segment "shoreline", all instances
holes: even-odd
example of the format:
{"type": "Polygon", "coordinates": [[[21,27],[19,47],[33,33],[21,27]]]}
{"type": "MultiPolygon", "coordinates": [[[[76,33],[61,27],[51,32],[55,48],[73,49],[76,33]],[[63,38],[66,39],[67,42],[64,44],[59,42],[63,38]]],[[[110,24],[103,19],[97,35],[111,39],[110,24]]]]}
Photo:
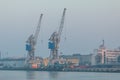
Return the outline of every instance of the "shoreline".
{"type": "Polygon", "coordinates": [[[74,68],[76,69],[67,68],[60,70],[56,69],[58,70],[52,69],[35,69],[21,68],[1,68],[0,70],[2,70],[7,71],[5,70],[12,71],[47,71],[54,72],[52,71],[57,72],[102,72],[115,73],[120,73],[120,68],[84,68],[86,69],[74,68]]]}

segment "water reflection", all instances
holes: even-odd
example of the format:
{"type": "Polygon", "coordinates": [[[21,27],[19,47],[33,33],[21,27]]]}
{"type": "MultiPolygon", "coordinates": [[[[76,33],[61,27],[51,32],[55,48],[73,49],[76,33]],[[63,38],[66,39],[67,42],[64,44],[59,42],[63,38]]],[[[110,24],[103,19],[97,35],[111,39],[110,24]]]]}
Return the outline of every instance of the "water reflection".
{"type": "Polygon", "coordinates": [[[49,79],[52,80],[57,80],[58,76],[58,72],[49,72],[49,79]]]}
{"type": "Polygon", "coordinates": [[[33,71],[28,71],[27,70],[26,75],[27,80],[34,80],[35,78],[35,72],[33,71]]]}

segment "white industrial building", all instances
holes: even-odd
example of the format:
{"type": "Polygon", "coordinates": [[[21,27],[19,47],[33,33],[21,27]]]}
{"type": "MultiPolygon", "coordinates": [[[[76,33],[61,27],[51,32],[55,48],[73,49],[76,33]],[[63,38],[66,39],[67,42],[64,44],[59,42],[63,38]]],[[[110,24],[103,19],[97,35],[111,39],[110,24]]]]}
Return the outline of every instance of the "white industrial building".
{"type": "Polygon", "coordinates": [[[115,50],[108,49],[104,46],[104,42],[103,40],[103,44],[99,46],[99,48],[94,50],[94,52],[95,58],[94,56],[95,60],[95,63],[98,64],[120,64],[120,49],[113,49],[115,50]]]}

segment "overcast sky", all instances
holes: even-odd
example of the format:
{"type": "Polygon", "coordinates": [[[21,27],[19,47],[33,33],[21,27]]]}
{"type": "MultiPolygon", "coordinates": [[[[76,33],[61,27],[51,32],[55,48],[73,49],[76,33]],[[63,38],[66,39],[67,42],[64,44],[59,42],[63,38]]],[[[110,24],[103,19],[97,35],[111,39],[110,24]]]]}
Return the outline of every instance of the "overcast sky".
{"type": "Polygon", "coordinates": [[[105,40],[105,45],[109,48],[113,49],[118,47],[119,45],[120,47],[120,0],[0,0],[0,51],[2,52],[2,56],[4,57],[8,56],[12,57],[14,56],[19,57],[27,55],[27,51],[25,51],[25,47],[26,43],[25,42],[29,36],[35,32],[39,17],[42,12],[44,14],[41,27],[40,34],[38,39],[38,43],[36,47],[36,51],[35,55],[38,55],[44,57],[49,57],[48,40],[50,36],[54,31],[58,29],[63,10],[63,8],[67,8],[65,22],[64,28],[62,33],[59,52],[63,52],[63,54],[71,54],[75,53],[86,54],[92,53],[93,49],[97,48],[101,44],[103,39],[105,40]],[[66,36],[66,41],[65,39],[66,36]]]}

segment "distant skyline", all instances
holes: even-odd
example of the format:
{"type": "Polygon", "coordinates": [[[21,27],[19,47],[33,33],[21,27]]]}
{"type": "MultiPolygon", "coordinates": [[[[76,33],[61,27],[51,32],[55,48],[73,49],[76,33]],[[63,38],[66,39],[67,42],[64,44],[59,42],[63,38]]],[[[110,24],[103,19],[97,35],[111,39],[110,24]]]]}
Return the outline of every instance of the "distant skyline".
{"type": "Polygon", "coordinates": [[[106,47],[112,49],[116,48],[120,46],[120,1],[118,0],[0,0],[0,50],[2,54],[3,57],[8,56],[12,57],[15,56],[19,57],[26,56],[27,52],[25,49],[26,41],[29,36],[35,32],[40,14],[43,13],[43,18],[40,32],[38,42],[36,47],[36,51],[35,55],[43,57],[49,57],[48,40],[49,38],[54,31],[58,29],[63,10],[65,8],[67,8],[66,14],[65,23],[62,34],[61,42],[60,43],[60,47],[59,51],[66,55],[75,53],[86,54],[92,53],[93,49],[98,48],[101,43],[102,45],[102,41],[104,38],[106,47]],[[66,36],[66,41],[65,39],[66,36]]]}

